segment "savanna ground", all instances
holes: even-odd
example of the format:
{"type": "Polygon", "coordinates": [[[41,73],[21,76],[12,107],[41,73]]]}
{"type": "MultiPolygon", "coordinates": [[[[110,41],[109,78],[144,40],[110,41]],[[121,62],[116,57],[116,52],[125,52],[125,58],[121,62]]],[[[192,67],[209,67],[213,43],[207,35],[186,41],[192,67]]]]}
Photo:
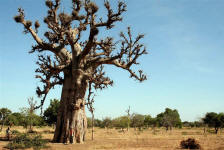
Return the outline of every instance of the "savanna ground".
{"type": "MultiPolygon", "coordinates": [[[[88,133],[84,144],[72,144],[64,145],[66,144],[49,143],[46,149],[51,150],[158,150],[162,149],[167,150],[180,149],[180,141],[189,138],[194,138],[197,140],[204,150],[224,150],[224,131],[219,132],[217,135],[213,133],[207,132],[204,134],[204,128],[194,128],[174,129],[171,131],[166,132],[163,128],[158,128],[154,130],[150,128],[142,131],[136,131],[132,128],[128,133],[127,131],[123,132],[121,130],[111,129],[102,129],[96,128],[94,135],[94,141],[91,140],[91,129],[88,129],[88,133]]],[[[53,136],[54,129],[50,127],[43,127],[39,128],[35,127],[34,130],[42,134],[43,138],[51,140],[53,136]]],[[[21,132],[27,132],[23,127],[12,127],[11,130],[17,130],[21,132]]],[[[5,150],[4,146],[9,142],[1,140],[0,143],[0,150],[5,150]]],[[[6,128],[4,128],[0,135],[1,139],[5,136],[5,132],[6,128]]]]}

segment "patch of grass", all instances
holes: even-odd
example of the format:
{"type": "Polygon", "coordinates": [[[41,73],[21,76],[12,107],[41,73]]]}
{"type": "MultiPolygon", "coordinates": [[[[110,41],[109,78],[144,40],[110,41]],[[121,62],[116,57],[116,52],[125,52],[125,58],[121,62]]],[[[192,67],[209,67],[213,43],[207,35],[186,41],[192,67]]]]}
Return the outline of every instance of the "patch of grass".
{"type": "Polygon", "coordinates": [[[20,149],[33,148],[34,150],[38,150],[42,148],[46,148],[47,141],[41,138],[43,137],[40,135],[31,136],[30,134],[24,133],[18,133],[15,138],[13,138],[11,142],[7,144],[5,148],[7,148],[11,150],[12,149],[20,149]]]}
{"type": "Polygon", "coordinates": [[[12,135],[16,135],[21,133],[17,130],[12,130],[11,134],[12,132],[12,135]]]}
{"type": "Polygon", "coordinates": [[[181,132],[182,135],[188,135],[188,133],[184,131],[185,132],[181,132]]]}
{"type": "Polygon", "coordinates": [[[207,132],[213,134],[215,134],[215,130],[209,129],[207,129],[207,132]]]}

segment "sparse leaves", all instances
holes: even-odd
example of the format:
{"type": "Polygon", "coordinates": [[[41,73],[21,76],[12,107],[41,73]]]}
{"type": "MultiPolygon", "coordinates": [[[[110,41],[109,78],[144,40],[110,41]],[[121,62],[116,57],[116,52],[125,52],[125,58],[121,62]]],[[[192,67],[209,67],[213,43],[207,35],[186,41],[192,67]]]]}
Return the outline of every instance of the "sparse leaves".
{"type": "Polygon", "coordinates": [[[38,21],[34,22],[35,31],[32,27],[32,22],[25,19],[25,17],[23,9],[18,9],[18,15],[13,18],[17,23],[21,23],[24,27],[24,33],[30,33],[36,42],[36,45],[32,46],[30,53],[36,52],[40,53],[45,51],[49,51],[53,53],[55,57],[53,60],[50,56],[39,55],[37,65],[39,66],[36,71],[37,75],[36,77],[44,84],[43,88],[37,87],[36,93],[40,97],[42,97],[41,104],[42,106],[46,97],[46,96],[51,88],[54,88],[55,85],[63,83],[63,79],[60,75],[60,73],[70,73],[70,75],[76,77],[73,74],[74,70],[78,70],[85,80],[90,84],[91,88],[98,89],[103,89],[113,85],[113,81],[105,75],[103,68],[104,65],[113,65],[129,72],[130,76],[141,82],[142,81],[146,80],[146,76],[142,70],[133,71],[133,66],[138,65],[137,61],[139,57],[147,53],[145,47],[140,42],[144,35],[140,34],[134,39],[130,28],[128,28],[127,33],[121,32],[120,35],[120,40],[116,41],[111,37],[106,37],[99,40],[97,36],[101,30],[98,29],[103,26],[109,30],[114,27],[115,23],[122,21],[122,16],[126,9],[126,4],[123,2],[118,2],[117,7],[113,10],[108,0],[104,1],[104,6],[107,10],[105,19],[99,18],[97,13],[98,13],[99,8],[96,3],[90,0],[72,0],[72,9],[71,13],[57,12],[60,5],[60,0],[46,0],[45,3],[48,9],[47,15],[44,19],[44,23],[46,23],[49,30],[44,32],[44,39],[40,38],[37,33],[40,26],[38,21]],[[84,31],[89,36],[86,40],[82,41],[81,35],[84,31]]]}

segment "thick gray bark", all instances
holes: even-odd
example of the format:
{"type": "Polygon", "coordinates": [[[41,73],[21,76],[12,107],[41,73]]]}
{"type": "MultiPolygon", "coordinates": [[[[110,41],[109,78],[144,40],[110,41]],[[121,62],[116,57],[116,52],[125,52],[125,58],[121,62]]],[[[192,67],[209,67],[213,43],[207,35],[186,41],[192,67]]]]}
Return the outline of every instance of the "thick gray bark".
{"type": "Polygon", "coordinates": [[[77,80],[77,78],[72,77],[71,74],[69,75],[65,75],[64,83],[63,85],[61,98],[60,107],[58,112],[57,121],[54,137],[53,141],[56,142],[62,143],[66,143],[70,141],[72,143],[82,143],[85,139],[85,135],[87,127],[87,121],[85,111],[85,103],[84,98],[86,90],[86,86],[85,81],[82,81],[81,84],[74,86],[73,82],[77,80]]]}

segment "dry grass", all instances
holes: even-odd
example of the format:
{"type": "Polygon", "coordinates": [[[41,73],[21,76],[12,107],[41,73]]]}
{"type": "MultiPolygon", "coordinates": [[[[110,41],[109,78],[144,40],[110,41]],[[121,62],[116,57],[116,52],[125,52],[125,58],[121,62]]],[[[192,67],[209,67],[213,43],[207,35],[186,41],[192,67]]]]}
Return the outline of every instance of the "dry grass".
{"type": "MultiPolygon", "coordinates": [[[[49,150],[73,150],[71,149],[80,150],[156,150],[163,149],[165,150],[180,149],[180,141],[189,138],[194,138],[197,140],[204,150],[224,150],[224,130],[217,135],[209,133],[204,134],[202,129],[195,129],[197,128],[189,129],[175,129],[171,131],[166,132],[163,128],[154,130],[149,129],[142,132],[136,131],[132,129],[128,132],[123,133],[118,130],[112,129],[107,130],[103,129],[98,129],[98,127],[95,131],[95,137],[93,142],[91,139],[91,132],[89,129],[87,136],[85,144],[67,144],[69,145],[51,143],[47,144],[50,146],[49,150]]],[[[53,129],[49,127],[44,127],[42,128],[35,128],[34,130],[42,134],[45,139],[53,139],[53,129]]],[[[26,129],[19,127],[13,127],[12,130],[16,129],[21,132],[26,132],[26,129]]],[[[8,143],[5,141],[0,141],[0,150],[8,143]]],[[[1,132],[0,137],[4,137],[6,132],[1,132]]],[[[5,129],[2,130],[5,131],[5,129]]]]}

